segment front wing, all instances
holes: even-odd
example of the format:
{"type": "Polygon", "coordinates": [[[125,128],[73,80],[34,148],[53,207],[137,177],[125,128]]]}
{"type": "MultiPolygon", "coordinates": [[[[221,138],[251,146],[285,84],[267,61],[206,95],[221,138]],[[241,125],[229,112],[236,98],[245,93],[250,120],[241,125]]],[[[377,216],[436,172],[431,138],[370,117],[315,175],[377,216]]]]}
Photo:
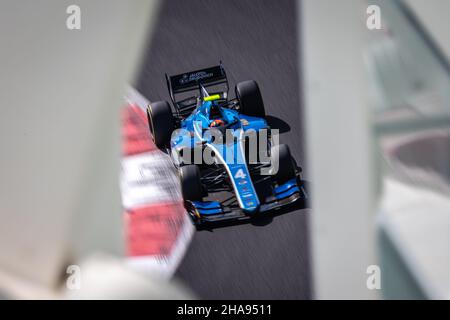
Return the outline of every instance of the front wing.
{"type": "MultiPolygon", "coordinates": [[[[223,206],[219,201],[188,201],[186,206],[194,224],[199,225],[205,223],[211,223],[223,221],[240,220],[252,218],[256,214],[246,214],[238,207],[231,207],[223,206]]],[[[298,201],[299,200],[307,200],[307,195],[303,183],[296,178],[294,178],[279,186],[273,188],[273,194],[265,199],[265,200],[261,205],[258,213],[262,213],[276,210],[298,201]]]]}

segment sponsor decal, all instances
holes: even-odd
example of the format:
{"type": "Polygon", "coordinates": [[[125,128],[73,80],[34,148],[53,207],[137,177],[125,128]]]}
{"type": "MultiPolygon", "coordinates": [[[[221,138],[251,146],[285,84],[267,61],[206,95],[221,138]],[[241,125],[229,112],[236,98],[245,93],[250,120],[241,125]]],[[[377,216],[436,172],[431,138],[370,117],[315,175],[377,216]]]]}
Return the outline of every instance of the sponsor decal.
{"type": "Polygon", "coordinates": [[[214,76],[214,74],[210,72],[210,73],[203,71],[198,72],[189,74],[183,74],[182,78],[179,81],[179,83],[184,85],[185,84],[191,82],[198,82],[198,80],[208,78],[210,78],[214,76]]]}

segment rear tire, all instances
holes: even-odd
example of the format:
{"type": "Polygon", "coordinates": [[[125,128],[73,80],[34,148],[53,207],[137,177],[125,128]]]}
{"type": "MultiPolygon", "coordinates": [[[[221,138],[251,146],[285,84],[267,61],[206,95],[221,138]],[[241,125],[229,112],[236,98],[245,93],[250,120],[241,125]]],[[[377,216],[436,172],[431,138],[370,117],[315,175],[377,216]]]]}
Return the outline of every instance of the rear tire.
{"type": "Polygon", "coordinates": [[[276,145],[271,147],[271,160],[272,168],[270,173],[275,176],[276,180],[281,183],[284,183],[291,179],[296,177],[296,168],[288,146],[284,144],[279,144],[281,145],[276,145]],[[279,169],[275,173],[275,168],[279,169]]]}
{"type": "Polygon", "coordinates": [[[166,101],[159,101],[150,104],[147,109],[147,114],[150,132],[153,140],[155,144],[158,148],[162,148],[169,144],[172,133],[174,129],[174,118],[169,103],[166,101]]]}
{"type": "Polygon", "coordinates": [[[201,184],[200,175],[200,171],[197,165],[186,165],[179,168],[179,172],[181,188],[183,197],[184,200],[197,201],[201,201],[203,196],[203,189],[201,184]]]}
{"type": "Polygon", "coordinates": [[[240,104],[240,112],[245,115],[264,118],[265,116],[265,110],[262,97],[260,91],[258,84],[253,80],[249,80],[238,83],[235,88],[235,92],[240,104]]]}

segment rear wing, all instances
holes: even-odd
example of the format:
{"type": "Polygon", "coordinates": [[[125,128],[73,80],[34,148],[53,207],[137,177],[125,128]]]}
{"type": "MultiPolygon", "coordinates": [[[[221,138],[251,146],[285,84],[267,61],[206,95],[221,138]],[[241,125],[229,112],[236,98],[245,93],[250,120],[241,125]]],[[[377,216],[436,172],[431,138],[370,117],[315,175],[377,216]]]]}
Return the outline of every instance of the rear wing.
{"type": "Polygon", "coordinates": [[[181,110],[184,109],[190,109],[191,103],[186,104],[187,100],[192,99],[190,98],[179,101],[176,100],[176,94],[177,94],[194,90],[200,90],[201,86],[208,87],[222,84],[226,85],[226,92],[228,93],[229,88],[226,74],[221,62],[219,65],[208,68],[198,70],[171,76],[165,75],[170,96],[178,114],[187,112],[189,110],[181,110]]]}

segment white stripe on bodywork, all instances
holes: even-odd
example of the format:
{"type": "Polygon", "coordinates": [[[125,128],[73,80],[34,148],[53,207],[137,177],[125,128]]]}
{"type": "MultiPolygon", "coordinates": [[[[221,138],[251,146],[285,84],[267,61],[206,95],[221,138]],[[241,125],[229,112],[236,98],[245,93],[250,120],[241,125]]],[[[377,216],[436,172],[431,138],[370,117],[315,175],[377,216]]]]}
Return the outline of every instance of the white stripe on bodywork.
{"type": "MultiPolygon", "coordinates": [[[[243,208],[245,207],[243,203],[243,201],[239,191],[235,183],[234,178],[225,160],[222,156],[222,155],[217,148],[212,145],[214,144],[207,143],[207,146],[212,148],[215,153],[215,154],[218,159],[224,166],[229,176],[231,181],[240,207],[243,208]]],[[[244,148],[243,146],[244,142],[242,138],[243,138],[244,131],[243,129],[239,129],[237,130],[241,130],[239,137],[239,142],[242,156],[244,161],[244,166],[246,161],[245,157],[244,148]]],[[[250,178],[250,186],[252,189],[253,194],[257,196],[256,191],[251,180],[250,178]]]]}

